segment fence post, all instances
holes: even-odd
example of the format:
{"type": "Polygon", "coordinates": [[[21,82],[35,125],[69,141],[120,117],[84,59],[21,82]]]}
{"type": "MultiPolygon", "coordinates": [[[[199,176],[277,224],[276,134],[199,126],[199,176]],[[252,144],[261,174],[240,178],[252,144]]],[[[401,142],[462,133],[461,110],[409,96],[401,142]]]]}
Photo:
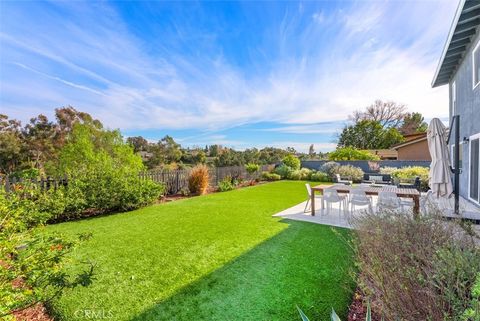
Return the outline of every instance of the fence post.
{"type": "Polygon", "coordinates": [[[179,189],[179,172],[177,169],[176,174],[176,189],[175,193],[177,193],[179,189]]]}

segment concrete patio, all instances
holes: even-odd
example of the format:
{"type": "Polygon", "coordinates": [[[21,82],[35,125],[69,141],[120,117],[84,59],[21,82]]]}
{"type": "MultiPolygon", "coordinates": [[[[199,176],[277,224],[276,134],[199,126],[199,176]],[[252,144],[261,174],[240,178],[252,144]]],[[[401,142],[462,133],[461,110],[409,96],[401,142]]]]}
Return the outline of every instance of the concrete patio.
{"type": "MultiPolygon", "coordinates": [[[[325,209],[322,210],[320,204],[320,198],[318,198],[316,204],[316,215],[312,217],[310,210],[304,212],[306,201],[289,208],[273,215],[273,217],[280,217],[293,220],[310,222],[312,223],[352,229],[352,226],[343,211],[339,211],[338,205],[334,205],[330,212],[325,209]]],[[[457,218],[462,217],[470,220],[477,221],[476,229],[480,231],[480,210],[475,206],[465,199],[461,198],[460,201],[460,212],[463,213],[459,216],[455,215],[449,210],[442,210],[446,218],[457,218]]],[[[453,208],[453,199],[446,200],[433,198],[436,207],[440,209],[449,209],[453,208]]],[[[366,207],[356,209],[354,215],[361,215],[362,211],[366,210],[366,207]]],[[[377,197],[373,195],[372,200],[372,204],[375,212],[377,197]]],[[[349,211],[347,215],[352,216],[349,211]]]]}

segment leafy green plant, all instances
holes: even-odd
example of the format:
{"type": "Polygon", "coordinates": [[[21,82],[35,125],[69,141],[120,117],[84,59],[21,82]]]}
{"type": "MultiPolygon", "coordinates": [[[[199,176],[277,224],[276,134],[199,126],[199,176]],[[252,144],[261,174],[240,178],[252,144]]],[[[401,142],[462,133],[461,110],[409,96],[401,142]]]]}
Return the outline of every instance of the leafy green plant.
{"type": "Polygon", "coordinates": [[[347,178],[353,180],[354,182],[358,182],[362,180],[363,178],[364,173],[362,169],[361,168],[350,165],[342,165],[335,169],[335,174],[339,174],[342,178],[347,178]]]}
{"type": "Polygon", "coordinates": [[[480,321],[480,271],[478,274],[477,272],[476,280],[471,289],[471,298],[470,305],[465,311],[462,317],[462,320],[467,321],[480,321]]]}
{"type": "Polygon", "coordinates": [[[295,170],[294,170],[289,173],[287,178],[293,180],[306,180],[310,177],[312,172],[311,170],[306,168],[301,168],[303,169],[295,170]]]}
{"type": "Polygon", "coordinates": [[[377,156],[366,150],[361,150],[351,147],[345,147],[341,148],[337,148],[334,152],[330,152],[328,156],[329,160],[337,161],[346,160],[379,160],[381,159],[377,156]]]}
{"type": "Polygon", "coordinates": [[[235,185],[232,181],[232,177],[228,176],[223,179],[223,180],[219,182],[218,187],[219,191],[222,192],[229,191],[235,189],[235,185]]]}
{"type": "Polygon", "coordinates": [[[405,167],[396,169],[391,172],[392,177],[396,178],[401,182],[413,182],[416,177],[420,177],[422,190],[428,190],[429,172],[429,167],[414,166],[405,167]]]}
{"type": "Polygon", "coordinates": [[[294,155],[290,154],[289,154],[282,159],[282,163],[287,166],[294,170],[296,170],[300,169],[301,165],[300,159],[294,155]]]}
{"type": "Polygon", "coordinates": [[[294,170],[290,167],[284,164],[282,164],[274,169],[274,173],[277,174],[283,179],[289,178],[294,170]]]}
{"type": "Polygon", "coordinates": [[[267,171],[263,172],[262,173],[261,178],[266,181],[277,181],[281,179],[281,176],[275,173],[265,172],[267,171]]]}
{"type": "Polygon", "coordinates": [[[93,264],[89,269],[77,274],[69,274],[64,272],[63,267],[67,261],[66,257],[79,243],[87,240],[90,235],[84,234],[74,238],[65,238],[57,234],[45,234],[37,227],[44,224],[51,213],[45,213],[42,208],[38,207],[36,202],[30,198],[30,193],[19,194],[15,193],[7,194],[0,190],[0,293],[1,297],[0,312],[0,318],[8,316],[14,311],[23,309],[34,305],[39,302],[47,302],[60,295],[65,289],[80,286],[86,286],[91,283],[93,274],[93,264]]]}
{"type": "MultiPolygon", "coordinates": [[[[63,200],[64,212],[59,215],[57,210],[53,211],[54,219],[60,219],[81,217],[86,210],[90,213],[100,213],[112,211],[122,211],[134,209],[154,202],[164,191],[164,186],[147,179],[140,179],[139,174],[144,168],[141,158],[133,152],[132,146],[126,144],[118,131],[105,131],[93,126],[78,124],[73,127],[66,144],[60,151],[58,169],[58,175],[68,175],[68,187],[58,189],[50,196],[63,200]]],[[[47,206],[54,205],[46,194],[43,204],[47,206]]]]}
{"type": "Polygon", "coordinates": [[[311,181],[326,182],[330,182],[331,180],[327,173],[320,171],[316,171],[318,172],[312,172],[309,178],[311,181]]]}
{"type": "Polygon", "coordinates": [[[391,175],[392,173],[398,169],[399,168],[393,167],[385,166],[380,168],[380,173],[383,174],[389,174],[391,175]]]}
{"type": "Polygon", "coordinates": [[[246,172],[247,171],[249,174],[253,174],[259,171],[260,167],[260,165],[253,163],[249,163],[245,165],[246,172]]]}
{"type": "Polygon", "coordinates": [[[337,172],[337,170],[340,165],[339,163],[331,161],[331,162],[324,163],[320,168],[320,171],[326,173],[329,177],[332,180],[337,172]]]}
{"type": "Polygon", "coordinates": [[[39,169],[35,168],[30,168],[26,169],[20,170],[14,172],[9,176],[11,177],[27,179],[35,179],[39,177],[40,173],[39,169]]]}

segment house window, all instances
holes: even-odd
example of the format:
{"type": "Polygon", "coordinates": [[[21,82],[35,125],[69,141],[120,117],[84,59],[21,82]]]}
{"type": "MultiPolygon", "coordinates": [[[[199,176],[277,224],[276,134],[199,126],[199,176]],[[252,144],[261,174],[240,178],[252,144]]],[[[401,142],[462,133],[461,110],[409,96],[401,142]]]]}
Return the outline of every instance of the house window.
{"type": "Polygon", "coordinates": [[[480,83],[480,41],[476,46],[473,52],[472,62],[473,64],[473,88],[476,88],[480,83]]]}
{"type": "Polygon", "coordinates": [[[480,133],[477,134],[470,137],[470,160],[469,183],[469,198],[475,202],[480,204],[480,191],[479,187],[480,183],[480,174],[479,176],[480,168],[480,133]]]}
{"type": "MultiPolygon", "coordinates": [[[[460,142],[459,147],[459,168],[462,169],[463,167],[463,146],[460,142]]],[[[452,168],[455,168],[455,144],[451,145],[451,154],[450,152],[451,164],[452,168]]]]}

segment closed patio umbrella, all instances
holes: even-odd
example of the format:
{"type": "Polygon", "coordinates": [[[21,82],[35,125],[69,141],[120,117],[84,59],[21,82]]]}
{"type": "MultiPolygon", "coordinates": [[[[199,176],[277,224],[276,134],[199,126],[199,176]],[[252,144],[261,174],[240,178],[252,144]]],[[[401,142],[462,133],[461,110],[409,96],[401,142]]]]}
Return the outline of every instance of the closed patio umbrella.
{"type": "Polygon", "coordinates": [[[450,197],[453,192],[453,186],[451,178],[450,159],[449,149],[447,143],[448,135],[446,127],[443,124],[438,118],[433,118],[430,123],[427,132],[427,137],[429,150],[432,160],[430,167],[429,178],[429,185],[434,196],[450,197]]]}

